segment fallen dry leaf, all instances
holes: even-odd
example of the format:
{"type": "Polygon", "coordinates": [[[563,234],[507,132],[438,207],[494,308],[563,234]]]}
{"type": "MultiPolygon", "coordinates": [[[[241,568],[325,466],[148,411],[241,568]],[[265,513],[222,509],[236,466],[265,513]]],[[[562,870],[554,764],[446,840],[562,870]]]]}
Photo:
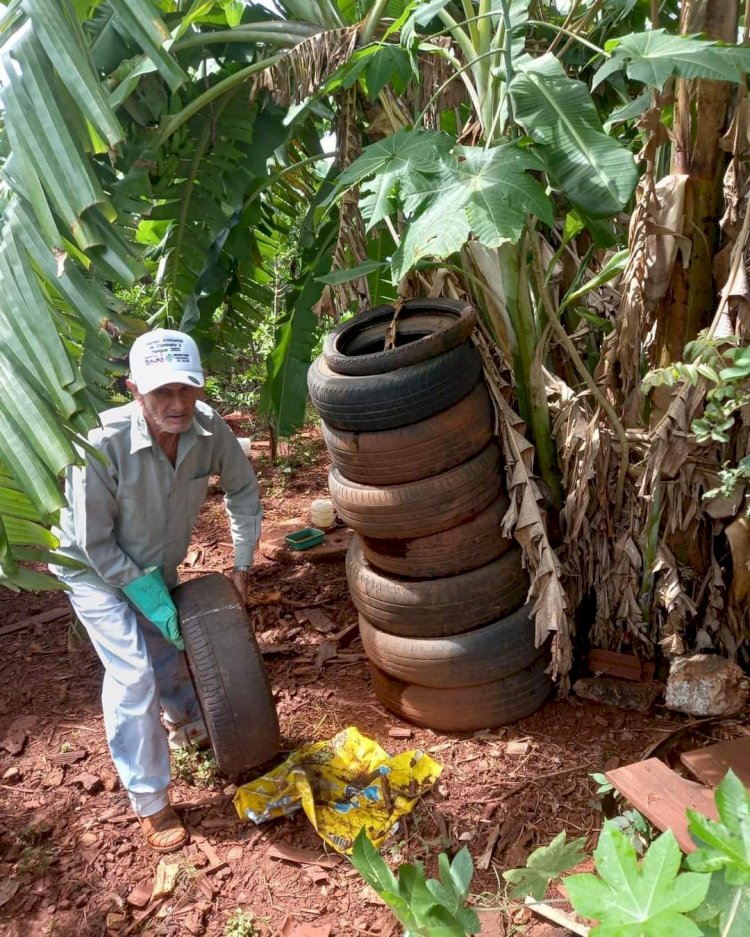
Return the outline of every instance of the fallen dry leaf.
{"type": "Polygon", "coordinates": [[[48,760],[53,764],[58,765],[66,765],[73,764],[85,758],[88,754],[87,750],[83,749],[76,750],[70,751],[48,756],[48,760]]]}
{"type": "Polygon", "coordinates": [[[287,916],[282,923],[279,933],[280,937],[329,937],[332,925],[329,923],[319,925],[315,925],[302,922],[296,922],[287,916]]]}
{"type": "Polygon", "coordinates": [[[299,610],[309,622],[313,629],[321,633],[327,633],[335,629],[335,623],[324,613],[318,609],[313,607],[305,607],[299,610]]]}
{"type": "Polygon", "coordinates": [[[330,640],[326,639],[319,645],[314,664],[316,669],[320,669],[325,663],[327,661],[337,656],[337,651],[338,651],[336,643],[330,640]]]}
{"type": "Polygon", "coordinates": [[[342,861],[342,857],[338,855],[329,855],[297,847],[283,841],[270,846],[267,853],[268,857],[284,860],[303,865],[316,865],[322,868],[333,868],[342,861]]]}
{"type": "Polygon", "coordinates": [[[280,591],[271,591],[273,592],[250,593],[247,600],[248,605],[257,604],[280,604],[282,601],[282,596],[280,591]]]}
{"type": "Polygon", "coordinates": [[[140,881],[131,891],[125,900],[131,905],[138,908],[143,908],[149,903],[154,887],[154,879],[150,877],[140,881]]]}
{"type": "Polygon", "coordinates": [[[86,772],[82,772],[69,780],[69,784],[80,784],[88,794],[93,794],[102,788],[102,780],[96,775],[86,772]]]}

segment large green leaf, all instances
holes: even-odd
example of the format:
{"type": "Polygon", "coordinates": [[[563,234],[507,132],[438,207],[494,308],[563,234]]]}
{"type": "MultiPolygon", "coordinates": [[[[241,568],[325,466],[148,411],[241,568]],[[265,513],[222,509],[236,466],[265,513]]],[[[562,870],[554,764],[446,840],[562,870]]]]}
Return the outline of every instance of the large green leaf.
{"type": "Polygon", "coordinates": [[[169,86],[174,91],[187,80],[187,75],[167,50],[172,41],[170,32],[156,11],[156,5],[148,0],[119,0],[111,5],[115,12],[114,27],[126,39],[135,40],[154,63],[169,86]]]}
{"type": "Polygon", "coordinates": [[[687,79],[700,78],[744,83],[745,75],[750,69],[750,47],[728,46],[702,39],[669,34],[663,28],[614,39],[606,44],[606,49],[612,56],[597,70],[592,85],[592,89],[615,73],[625,69],[628,77],[662,91],[669,78],[675,75],[687,79]]]}
{"type": "Polygon", "coordinates": [[[541,164],[533,154],[513,142],[495,148],[459,147],[447,156],[440,156],[433,173],[406,176],[402,189],[404,209],[412,215],[400,246],[393,256],[393,278],[396,283],[416,264],[426,258],[442,259],[459,250],[472,232],[487,247],[496,247],[505,240],[519,240],[528,214],[532,214],[549,224],[553,221],[551,204],[542,187],[528,170],[540,170],[541,164]]]}
{"type": "Polygon", "coordinates": [[[539,159],[528,150],[511,143],[488,149],[481,147],[463,147],[458,150],[460,174],[468,191],[466,213],[473,232],[481,242],[490,247],[499,245],[503,239],[518,240],[524,227],[526,216],[531,215],[551,226],[553,219],[552,205],[542,186],[529,172],[542,169],[539,159]]]}
{"type": "Polygon", "coordinates": [[[35,33],[58,75],[68,76],[67,87],[85,117],[111,146],[122,140],[123,131],[111,108],[94,68],[74,11],[67,0],[59,0],[51,4],[42,0],[23,0],[21,8],[27,12],[35,28],[35,33]]]}
{"type": "Polygon", "coordinates": [[[669,830],[653,841],[639,865],[632,842],[622,833],[606,823],[594,854],[599,877],[585,872],[565,878],[565,884],[571,903],[578,914],[600,922],[591,931],[592,937],[663,937],[667,934],[683,937],[700,937],[702,931],[685,915],[701,904],[708,890],[710,876],[697,873],[679,873],[681,853],[673,833],[669,830]]]}
{"type": "Polygon", "coordinates": [[[393,279],[396,284],[421,260],[432,258],[442,259],[459,250],[467,240],[471,230],[466,213],[468,194],[466,188],[455,171],[455,166],[446,165],[443,172],[434,175],[425,180],[421,187],[412,189],[410,193],[411,198],[427,204],[408,225],[399,247],[393,256],[393,279]]]}
{"type": "Polygon", "coordinates": [[[509,86],[515,118],[535,144],[534,150],[544,164],[551,183],[563,191],[572,204],[593,218],[603,218],[615,214],[623,209],[632,195],[638,178],[638,173],[632,154],[603,131],[594,105],[586,86],[581,82],[568,78],[562,66],[554,56],[547,54],[541,57],[518,65],[518,70],[509,86]]]}
{"type": "Polygon", "coordinates": [[[731,769],[716,789],[715,798],[720,821],[714,821],[692,810],[688,810],[689,830],[701,847],[690,856],[688,861],[691,868],[702,871],[714,871],[721,868],[725,870],[727,882],[732,885],[750,885],[750,794],[731,769]]]}
{"type": "Polygon", "coordinates": [[[337,188],[365,182],[361,187],[363,194],[361,208],[368,230],[392,212],[391,198],[398,194],[402,187],[408,190],[419,187],[424,182],[423,175],[439,172],[441,157],[449,152],[452,146],[451,138],[446,134],[436,131],[410,132],[402,129],[380,141],[365,148],[361,156],[341,174],[337,184],[337,188]]]}

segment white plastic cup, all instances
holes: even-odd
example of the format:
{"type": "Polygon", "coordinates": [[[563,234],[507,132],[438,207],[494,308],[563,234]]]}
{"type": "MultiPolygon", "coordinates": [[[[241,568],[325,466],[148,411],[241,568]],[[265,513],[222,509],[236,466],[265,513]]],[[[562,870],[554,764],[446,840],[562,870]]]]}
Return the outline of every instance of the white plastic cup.
{"type": "Polygon", "coordinates": [[[312,502],[310,512],[312,526],[321,529],[326,529],[333,525],[334,517],[334,509],[332,501],[328,499],[317,499],[312,502]]]}

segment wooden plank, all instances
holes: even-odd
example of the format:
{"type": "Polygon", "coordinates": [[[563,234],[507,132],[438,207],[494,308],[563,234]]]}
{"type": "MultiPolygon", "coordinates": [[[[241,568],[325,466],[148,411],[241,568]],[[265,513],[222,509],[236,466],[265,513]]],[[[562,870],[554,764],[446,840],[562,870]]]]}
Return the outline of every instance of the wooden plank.
{"type": "Polygon", "coordinates": [[[728,769],[732,769],[746,787],[750,788],[750,737],[745,737],[681,753],[680,758],[684,765],[702,782],[714,787],[722,781],[728,769]]]}
{"type": "Polygon", "coordinates": [[[10,625],[0,628],[0,636],[16,632],[25,628],[55,620],[71,614],[70,606],[66,605],[64,606],[59,606],[23,619],[10,625]]]}
{"type": "Polygon", "coordinates": [[[635,681],[651,682],[654,678],[655,670],[655,664],[641,659],[633,655],[602,649],[593,649],[589,654],[587,664],[593,674],[635,681]]]}
{"type": "Polygon", "coordinates": [[[689,806],[712,819],[718,819],[712,789],[682,777],[657,758],[649,759],[605,772],[606,776],[618,791],[657,828],[663,831],[671,828],[683,852],[691,852],[696,848],[688,832],[686,810],[689,806]]]}

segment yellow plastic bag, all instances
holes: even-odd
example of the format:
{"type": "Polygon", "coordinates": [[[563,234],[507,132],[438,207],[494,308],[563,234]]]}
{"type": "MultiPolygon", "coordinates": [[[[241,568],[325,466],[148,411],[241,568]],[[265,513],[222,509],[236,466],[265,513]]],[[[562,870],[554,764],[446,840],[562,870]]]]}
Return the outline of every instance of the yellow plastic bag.
{"type": "Polygon", "coordinates": [[[413,750],[391,757],[373,740],[361,735],[355,727],[348,727],[329,740],[313,743],[295,752],[269,773],[239,788],[234,798],[234,804],[240,817],[257,823],[291,814],[301,807],[320,836],[337,851],[348,854],[359,831],[363,826],[375,847],[381,846],[399,818],[412,810],[417,800],[439,777],[442,767],[421,751],[413,750]]]}

